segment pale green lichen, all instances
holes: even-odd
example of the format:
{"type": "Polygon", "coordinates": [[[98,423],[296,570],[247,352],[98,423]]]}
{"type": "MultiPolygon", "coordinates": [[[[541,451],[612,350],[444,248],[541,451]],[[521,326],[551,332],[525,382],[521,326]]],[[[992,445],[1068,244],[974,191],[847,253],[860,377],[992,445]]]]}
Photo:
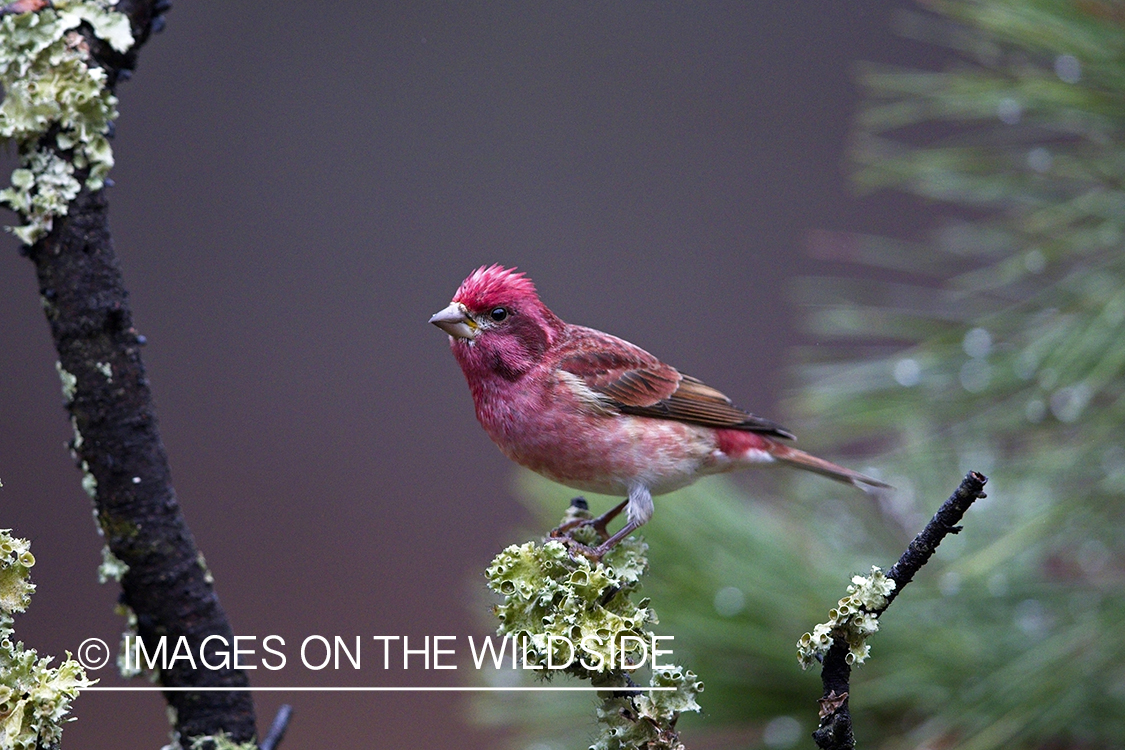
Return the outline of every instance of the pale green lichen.
{"type": "MultiPolygon", "coordinates": [[[[498,555],[486,571],[489,587],[503,598],[494,610],[500,621],[498,634],[513,637],[520,646],[521,663],[540,668],[570,662],[561,672],[590,681],[599,688],[632,688],[628,693],[608,692],[597,712],[603,731],[592,747],[598,750],[623,750],[643,747],[652,750],[673,750],[681,746],[674,728],[680,712],[701,710],[695,698],[704,688],[693,673],[674,665],[658,665],[653,671],[649,686],[678,688],[671,691],[645,691],[628,677],[646,656],[636,643],[652,644],[653,633],[646,627],[658,621],[648,599],[632,600],[647,566],[646,543],[632,536],[608,552],[598,564],[579,554],[572,555],[564,543],[555,539],[510,546],[498,555]],[[621,668],[621,654],[609,644],[621,644],[626,637],[626,668],[621,668]],[[582,644],[581,658],[572,659],[569,644],[582,644]]],[[[598,542],[594,529],[582,526],[571,534],[585,545],[598,542]]],[[[583,513],[573,510],[565,521],[583,513]]],[[[550,678],[549,670],[537,673],[550,678]]]]}
{"type": "Polygon", "coordinates": [[[695,697],[703,690],[703,685],[690,670],[673,667],[658,671],[653,677],[652,686],[677,687],[675,691],[650,692],[633,697],[608,697],[597,710],[598,719],[604,726],[601,736],[590,746],[590,750],[682,750],[683,746],[674,730],[676,720],[683,711],[701,711],[695,697]]]}
{"type": "Polygon", "coordinates": [[[71,720],[68,716],[71,704],[81,689],[90,685],[80,664],[67,656],[58,668],[49,668],[51,657],[38,658],[35,649],[25,649],[22,642],[13,642],[13,614],[26,610],[35,587],[29,581],[29,570],[34,564],[28,541],[11,537],[9,530],[0,530],[0,747],[22,750],[56,745],[60,739],[64,723],[71,720]]]}
{"type": "Polygon", "coordinates": [[[129,571],[129,566],[113,554],[108,545],[104,545],[102,549],[102,562],[97,569],[98,581],[103,584],[110,580],[121,581],[123,575],[129,571]]]}
{"type": "Polygon", "coordinates": [[[158,750],[182,750],[182,745],[180,741],[180,736],[178,730],[172,729],[169,734],[169,743],[163,746],[158,750]]]}
{"type": "Polygon", "coordinates": [[[802,635],[797,644],[798,660],[804,670],[823,658],[836,638],[843,638],[850,648],[846,660],[849,665],[862,663],[869,655],[870,647],[866,642],[866,638],[878,631],[878,617],[887,604],[887,598],[896,586],[895,580],[888,578],[877,566],[872,566],[871,576],[853,576],[851,585],[847,587],[848,595],[840,599],[836,607],[830,611],[830,618],[827,622],[816,625],[813,630],[802,635]]]}
{"type": "MultiPolygon", "coordinates": [[[[10,621],[4,619],[14,613],[25,611],[35,587],[31,582],[29,570],[35,562],[30,550],[30,543],[26,540],[12,537],[9,530],[0,530],[0,629],[10,626],[10,621]]],[[[11,632],[0,630],[6,636],[11,632]]]]}
{"type": "MultiPolygon", "coordinates": [[[[77,390],[77,377],[63,368],[60,361],[56,361],[55,366],[60,378],[62,391],[65,401],[68,405],[74,400],[77,390]]],[[[77,434],[77,427],[75,424],[75,430],[77,434]]]]}
{"type": "Polygon", "coordinates": [[[81,486],[91,499],[96,499],[97,484],[97,480],[91,472],[87,463],[84,459],[81,463],[81,469],[83,474],[81,482],[81,486]]]}
{"type": "Polygon", "coordinates": [[[111,364],[99,361],[95,363],[95,367],[101,372],[108,382],[112,383],[113,379],[112,374],[112,368],[111,364]]]}
{"type": "Polygon", "coordinates": [[[213,576],[207,564],[203,554],[200,550],[197,554],[196,560],[197,564],[203,572],[206,583],[213,584],[214,580],[213,576]]]}
{"type": "Polygon", "coordinates": [[[192,738],[190,745],[191,750],[257,750],[258,746],[254,741],[248,741],[240,743],[236,742],[225,732],[221,732],[216,735],[205,735],[192,738]]]}
{"type": "MultiPolygon", "coordinates": [[[[129,606],[119,603],[115,608],[115,613],[124,617],[126,627],[121,637],[116,661],[119,672],[123,678],[130,679],[145,673],[137,659],[128,657],[128,649],[138,636],[137,632],[138,620],[134,610],[129,606]]],[[[155,681],[150,673],[150,681],[155,681]]]]}
{"type": "MultiPolygon", "coordinates": [[[[510,546],[498,555],[486,571],[489,587],[505,599],[494,610],[500,621],[499,634],[513,636],[518,644],[527,643],[526,664],[544,668],[548,663],[547,643],[552,643],[552,662],[560,663],[570,660],[564,642],[590,644],[588,663],[610,663],[609,643],[620,643],[623,635],[647,641],[645,625],[656,622],[656,615],[649,607],[647,598],[634,603],[630,598],[646,565],[643,542],[629,538],[605,555],[605,562],[595,564],[583,557],[572,559],[563,543],[553,539],[543,544],[533,542],[510,546]],[[617,591],[605,601],[611,589],[617,591]]],[[[578,677],[589,678],[593,673],[576,664],[578,677]]]]}
{"type": "Polygon", "coordinates": [[[170,727],[169,736],[169,743],[159,749],[161,750],[182,750],[179,731],[176,728],[178,720],[178,712],[173,705],[167,705],[165,709],[166,717],[170,727]]]}
{"type": "Polygon", "coordinates": [[[112,150],[106,136],[117,113],[117,100],[108,90],[105,70],[91,65],[88,45],[76,29],[85,21],[96,35],[118,52],[126,52],[134,42],[127,16],[114,10],[117,0],[57,0],[39,11],[5,15],[0,21],[0,80],[5,96],[0,108],[0,138],[18,144],[21,165],[12,173],[12,186],[0,192],[0,201],[23,216],[25,225],[7,228],[26,244],[32,244],[50,231],[55,217],[67,214],[68,206],[81,188],[75,171],[86,170],[85,185],[91,190],[101,189],[113,164],[112,150]]]}
{"type": "Polygon", "coordinates": [[[72,457],[77,458],[77,452],[82,446],[84,442],[84,439],[79,429],[76,417],[72,415],[70,419],[74,436],[71,446],[71,451],[72,457]]]}

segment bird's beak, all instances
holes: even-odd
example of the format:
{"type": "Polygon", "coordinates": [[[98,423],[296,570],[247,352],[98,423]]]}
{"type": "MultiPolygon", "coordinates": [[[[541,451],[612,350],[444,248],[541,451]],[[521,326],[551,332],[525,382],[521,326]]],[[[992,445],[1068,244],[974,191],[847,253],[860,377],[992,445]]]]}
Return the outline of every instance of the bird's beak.
{"type": "Polygon", "coordinates": [[[437,326],[451,336],[462,339],[473,340],[478,334],[478,328],[476,323],[468,313],[465,307],[460,303],[454,302],[444,309],[435,314],[430,318],[429,322],[437,326]]]}

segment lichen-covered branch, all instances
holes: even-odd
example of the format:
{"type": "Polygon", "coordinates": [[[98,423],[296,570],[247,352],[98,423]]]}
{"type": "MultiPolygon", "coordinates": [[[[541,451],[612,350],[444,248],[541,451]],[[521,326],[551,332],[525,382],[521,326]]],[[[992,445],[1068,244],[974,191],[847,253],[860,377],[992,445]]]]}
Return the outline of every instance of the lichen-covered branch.
{"type": "MultiPolygon", "coordinates": [[[[645,542],[631,536],[607,553],[602,561],[595,564],[582,554],[571,555],[567,545],[570,539],[587,547],[598,543],[597,533],[589,526],[580,526],[568,532],[568,537],[510,546],[499,554],[486,571],[489,587],[504,599],[494,608],[500,623],[498,630],[524,665],[548,679],[557,671],[607,689],[597,713],[603,731],[590,750],[683,750],[675,726],[681,712],[701,710],[695,698],[704,688],[691,671],[662,661],[653,653],[654,635],[646,626],[657,621],[648,599],[631,600],[647,567],[645,542]],[[648,691],[630,678],[647,660],[651,669],[650,687],[672,688],[676,690],[648,691]]],[[[564,522],[590,519],[584,499],[576,498],[564,522]]]]}
{"type": "Polygon", "coordinates": [[[822,663],[823,694],[820,700],[819,725],[812,737],[821,750],[851,750],[855,745],[849,708],[850,677],[851,665],[864,662],[870,651],[865,639],[878,630],[878,619],[902,589],[929,559],[947,534],[960,532],[960,519],[975,500],[985,497],[983,490],[988,478],[977,472],[970,472],[885,576],[878,567],[873,567],[871,576],[854,576],[847,594],[830,613],[830,621],[818,625],[798,641],[798,657],[804,669],[819,659],[822,663]]]}
{"type": "Polygon", "coordinates": [[[14,640],[13,614],[25,611],[35,587],[30,581],[29,571],[35,562],[27,540],[12,537],[8,530],[0,530],[0,747],[21,750],[58,747],[64,723],[69,720],[70,704],[80,690],[90,684],[81,665],[68,654],[58,667],[50,668],[51,657],[39,657],[34,649],[25,649],[22,643],[14,640]]]}
{"type": "MultiPolygon", "coordinates": [[[[59,359],[57,364],[74,433],[71,446],[109,549],[105,571],[120,575],[123,605],[131,611],[141,638],[183,637],[197,655],[205,636],[220,635],[229,642],[233,633],[215,593],[210,576],[178,506],[140,352],[145,340],[134,329],[128,297],[108,227],[108,204],[102,185],[112,159],[109,149],[110,124],[116,115],[115,85],[133,68],[138,47],[162,24],[161,14],[169,7],[165,0],[24,0],[7,7],[0,23],[0,73],[7,96],[0,112],[0,128],[18,144],[23,164],[2,196],[26,221],[15,233],[31,246],[25,249],[36,269],[41,297],[59,359]],[[35,86],[19,88],[24,79],[35,81],[35,86]]],[[[195,737],[224,735],[239,743],[254,737],[254,714],[249,694],[236,692],[166,693],[175,715],[175,729],[185,749],[195,737]]],[[[246,674],[238,670],[193,670],[182,662],[157,676],[163,686],[246,686],[246,674]]]]}
{"type": "Polygon", "coordinates": [[[47,235],[57,217],[67,214],[69,205],[83,186],[99,191],[114,163],[108,136],[118,112],[107,69],[93,60],[89,39],[95,39],[119,56],[135,45],[128,16],[116,11],[111,0],[61,0],[52,5],[42,2],[22,2],[8,7],[0,22],[0,79],[5,93],[0,109],[0,137],[19,146],[20,166],[12,174],[10,187],[0,192],[0,201],[24,217],[24,225],[8,228],[27,245],[47,235]]]}

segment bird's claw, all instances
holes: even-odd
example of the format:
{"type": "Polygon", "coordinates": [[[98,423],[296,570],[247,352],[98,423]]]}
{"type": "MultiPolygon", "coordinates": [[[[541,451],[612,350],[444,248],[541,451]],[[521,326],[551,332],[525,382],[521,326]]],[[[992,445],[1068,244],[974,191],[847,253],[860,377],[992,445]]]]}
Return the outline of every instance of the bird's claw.
{"type": "Polygon", "coordinates": [[[589,526],[593,528],[598,535],[604,540],[609,538],[607,527],[608,520],[602,517],[591,519],[577,519],[569,521],[553,529],[549,534],[551,538],[572,538],[570,532],[576,529],[589,526]]]}
{"type": "Polygon", "coordinates": [[[569,555],[572,559],[577,560],[579,555],[586,558],[596,565],[601,562],[604,553],[600,548],[593,548],[568,536],[564,536],[565,542],[569,555]]]}
{"type": "MultiPolygon", "coordinates": [[[[565,545],[571,560],[577,560],[579,555],[596,564],[602,561],[602,554],[587,544],[580,542],[568,533],[576,526],[565,524],[551,530],[550,539],[556,539],[565,545]]],[[[588,521],[578,523],[584,525],[592,523],[588,521]]]]}

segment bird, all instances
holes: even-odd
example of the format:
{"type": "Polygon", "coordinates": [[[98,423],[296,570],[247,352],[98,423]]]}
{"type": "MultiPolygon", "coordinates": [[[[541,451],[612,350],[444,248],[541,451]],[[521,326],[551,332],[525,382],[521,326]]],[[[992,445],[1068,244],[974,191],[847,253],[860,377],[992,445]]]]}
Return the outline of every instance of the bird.
{"type": "Polygon", "coordinates": [[[863,489],[891,489],[889,484],[817,457],[788,445],[796,436],[779,424],[742,410],[718,390],[684,373],[630,342],[595,329],[564,322],[543,303],[533,282],[519,270],[495,264],[478,267],[461,283],[448,306],[431,316],[430,322],[448,334],[451,350],[469,385],[477,419],[489,437],[509,459],[556,482],[578,490],[626,497],[619,505],[590,522],[604,539],[597,547],[579,550],[595,561],[653,517],[653,497],[679,489],[704,476],[778,462],[863,489]],[[606,525],[624,510],[627,523],[610,536],[606,525]]]}

